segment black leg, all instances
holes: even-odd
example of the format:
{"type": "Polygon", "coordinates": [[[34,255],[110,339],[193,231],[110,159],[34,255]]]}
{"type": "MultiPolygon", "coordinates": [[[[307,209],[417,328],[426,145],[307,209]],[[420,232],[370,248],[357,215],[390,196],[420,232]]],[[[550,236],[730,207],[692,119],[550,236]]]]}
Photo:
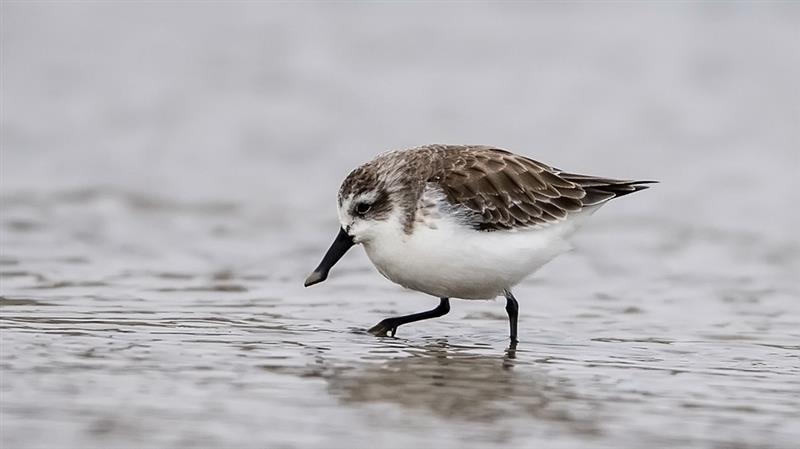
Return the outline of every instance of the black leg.
{"type": "Polygon", "coordinates": [[[442,316],[446,314],[450,311],[449,298],[441,298],[440,303],[437,307],[431,310],[423,312],[402,316],[386,318],[379,323],[367,331],[377,336],[385,336],[390,332],[392,337],[394,337],[398,326],[418,321],[442,316]]]}
{"type": "Polygon", "coordinates": [[[518,314],[519,306],[517,301],[510,290],[504,290],[504,296],[507,298],[506,309],[509,319],[511,344],[515,346],[518,341],[518,334],[517,330],[518,326],[518,314]]]}

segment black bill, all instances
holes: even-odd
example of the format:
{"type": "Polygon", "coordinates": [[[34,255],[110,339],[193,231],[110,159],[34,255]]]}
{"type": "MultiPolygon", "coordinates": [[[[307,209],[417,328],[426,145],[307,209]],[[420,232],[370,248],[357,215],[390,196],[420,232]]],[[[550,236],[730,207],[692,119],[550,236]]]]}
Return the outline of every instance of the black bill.
{"type": "Polygon", "coordinates": [[[307,287],[323,281],[326,279],[330,270],[354,244],[352,237],[346,233],[341,227],[339,232],[331,246],[316,269],[306,278],[304,285],[307,287]]]}

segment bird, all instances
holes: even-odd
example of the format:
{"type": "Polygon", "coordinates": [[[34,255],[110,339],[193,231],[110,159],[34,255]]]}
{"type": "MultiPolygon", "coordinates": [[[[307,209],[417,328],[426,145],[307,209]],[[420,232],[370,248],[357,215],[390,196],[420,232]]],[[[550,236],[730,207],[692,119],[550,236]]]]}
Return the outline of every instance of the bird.
{"type": "Polygon", "coordinates": [[[525,156],[492,146],[433,144],[386,152],[352,170],[341,184],[337,198],[339,229],[337,236],[317,267],[306,279],[304,285],[308,287],[326,280],[331,269],[351,247],[360,244],[379,273],[400,286],[439,298],[439,305],[428,311],[386,318],[368,330],[372,335],[395,337],[398,326],[445,315],[450,311],[450,299],[487,300],[505,296],[511,345],[517,345],[519,304],[512,291],[520,282],[554,258],[570,249],[569,238],[593,213],[612,199],[645,189],[657,181],[622,180],[567,172],[525,156]]]}

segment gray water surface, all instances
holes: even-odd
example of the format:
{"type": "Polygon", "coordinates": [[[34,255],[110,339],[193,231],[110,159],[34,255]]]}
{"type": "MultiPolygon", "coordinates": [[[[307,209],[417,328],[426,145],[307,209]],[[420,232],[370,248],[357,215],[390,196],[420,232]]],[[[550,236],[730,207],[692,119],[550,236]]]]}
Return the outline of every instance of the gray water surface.
{"type": "Polygon", "coordinates": [[[787,3],[772,5],[507,5],[499,7],[437,5],[156,4],[4,3],[0,259],[0,440],[1,448],[411,448],[602,447],[617,448],[796,448],[800,437],[800,252],[798,99],[798,8],[787,3]],[[624,178],[657,179],[662,184],[605,206],[575,239],[575,247],[514,290],[521,306],[519,347],[509,351],[504,301],[454,301],[447,317],[401,327],[396,338],[375,338],[364,331],[387,316],[430,309],[438,301],[384,281],[357,247],[338,264],[326,282],[305,290],[301,284],[336,234],[335,190],[348,170],[383,150],[434,142],[495,144],[573,171],[624,178]]]}

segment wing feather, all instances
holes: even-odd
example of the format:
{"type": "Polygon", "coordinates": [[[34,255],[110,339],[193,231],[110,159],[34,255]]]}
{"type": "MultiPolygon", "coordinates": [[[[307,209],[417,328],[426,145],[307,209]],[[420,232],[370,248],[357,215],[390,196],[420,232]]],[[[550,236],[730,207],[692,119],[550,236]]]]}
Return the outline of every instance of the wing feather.
{"type": "Polygon", "coordinates": [[[644,189],[649,181],[630,181],[566,173],[537,161],[496,148],[480,146],[444,147],[440,154],[441,164],[428,181],[443,191],[448,202],[457,207],[465,209],[468,213],[462,214],[473,228],[486,231],[519,229],[536,227],[563,221],[571,214],[591,206],[599,205],[613,198],[644,189]]]}

